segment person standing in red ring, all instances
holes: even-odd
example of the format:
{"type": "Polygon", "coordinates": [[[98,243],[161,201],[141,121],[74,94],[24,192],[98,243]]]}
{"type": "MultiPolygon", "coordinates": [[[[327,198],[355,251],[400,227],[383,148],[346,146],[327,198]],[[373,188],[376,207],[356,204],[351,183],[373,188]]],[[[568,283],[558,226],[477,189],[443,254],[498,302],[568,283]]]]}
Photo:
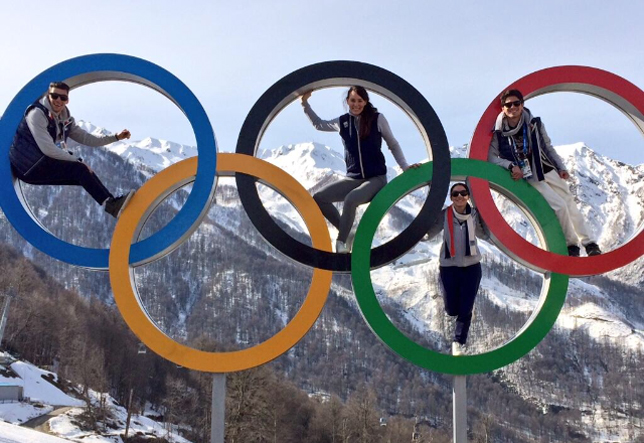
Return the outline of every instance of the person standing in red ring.
{"type": "Polygon", "coordinates": [[[130,139],[130,132],[126,129],[115,135],[96,136],[85,131],[77,125],[66,106],[69,101],[69,86],[63,82],[52,82],[46,95],[28,107],[14,137],[9,153],[12,172],[15,177],[27,183],[37,185],[69,185],[82,186],[100,205],[104,205],[106,212],[117,219],[135,191],[130,191],[124,195],[115,198],[90,168],[82,159],[66,147],[66,140],[70,138],[84,145],[94,147],[103,146],[124,139],[130,139]]]}
{"type": "Polygon", "coordinates": [[[488,155],[488,160],[509,170],[514,180],[525,179],[543,196],[553,209],[562,227],[568,247],[568,255],[578,257],[580,253],[579,242],[584,246],[588,256],[600,255],[601,251],[596,240],[590,232],[583,217],[565,180],[569,179],[570,175],[560,157],[554,149],[544,126],[539,117],[533,117],[530,111],[524,107],[524,98],[519,90],[511,89],[504,92],[501,96],[502,112],[498,115],[488,155]]]}
{"type": "Polygon", "coordinates": [[[444,307],[447,315],[456,317],[456,322],[452,347],[452,354],[456,356],[464,353],[473,314],[474,304],[482,276],[481,260],[482,256],[476,238],[489,239],[489,233],[477,210],[469,204],[469,187],[464,183],[455,183],[450,190],[451,205],[442,211],[441,216],[444,224],[436,223],[427,234],[427,239],[432,239],[443,230],[443,240],[439,262],[440,277],[443,291],[444,307]]]}
{"type": "Polygon", "coordinates": [[[386,119],[371,103],[366,88],[359,86],[353,86],[347,91],[346,101],[350,112],[332,120],[322,120],[312,109],[308,102],[311,92],[305,93],[301,98],[303,109],[317,131],[338,132],[343,140],[347,175],[344,179],[330,184],[315,193],[313,197],[329,222],[339,230],[335,248],[337,253],[349,253],[351,245],[347,242],[354,220],[357,207],[361,204],[369,202],[387,183],[385,158],[381,150],[382,140],[385,140],[396,161],[403,171],[420,166],[419,164],[408,165],[398,142],[394,137],[386,119]],[[343,201],[343,211],[341,215],[333,203],[343,201]]]}

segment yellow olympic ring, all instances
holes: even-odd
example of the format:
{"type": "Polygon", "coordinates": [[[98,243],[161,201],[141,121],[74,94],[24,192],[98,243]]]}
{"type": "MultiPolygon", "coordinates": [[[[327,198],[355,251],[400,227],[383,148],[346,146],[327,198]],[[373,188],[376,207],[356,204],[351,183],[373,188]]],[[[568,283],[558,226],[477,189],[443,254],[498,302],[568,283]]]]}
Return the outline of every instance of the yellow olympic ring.
{"type": "MultiPolygon", "coordinates": [[[[129,264],[130,247],[143,222],[143,217],[150,207],[179,187],[193,180],[197,170],[197,158],[193,157],[175,164],[160,172],[138,190],[117,222],[111,244],[109,259],[110,280],[117,306],[128,325],[141,341],[153,351],[176,364],[195,370],[220,373],[239,371],[255,367],[271,361],[287,351],[299,341],[314,324],[324,307],[331,284],[332,272],[315,268],[307,297],[296,315],[281,331],[264,342],[244,350],[228,352],[211,352],[201,351],[178,343],[161,331],[147,315],[140,301],[133,278],[133,269],[129,264]]],[[[310,233],[314,247],[331,253],[331,241],[325,220],[318,206],[305,188],[283,170],[262,160],[248,155],[219,153],[217,160],[217,175],[233,172],[244,173],[258,178],[286,197],[300,213],[310,233]]]]}

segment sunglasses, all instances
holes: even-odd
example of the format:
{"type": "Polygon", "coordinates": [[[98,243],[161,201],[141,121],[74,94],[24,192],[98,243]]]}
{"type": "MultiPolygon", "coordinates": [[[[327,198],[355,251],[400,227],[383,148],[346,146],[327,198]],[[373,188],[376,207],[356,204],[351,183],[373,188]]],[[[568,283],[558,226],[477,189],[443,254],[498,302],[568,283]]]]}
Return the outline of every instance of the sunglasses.
{"type": "Polygon", "coordinates": [[[67,102],[69,98],[68,95],[61,94],[55,93],[49,93],[49,95],[53,101],[54,100],[59,99],[64,102],[67,102]]]}
{"type": "Polygon", "coordinates": [[[502,106],[508,109],[509,109],[513,107],[517,107],[517,109],[520,105],[521,107],[522,101],[518,100],[510,102],[505,102],[502,106]]]}
{"type": "Polygon", "coordinates": [[[465,190],[460,190],[462,191],[454,191],[451,193],[451,197],[454,198],[458,197],[459,195],[463,197],[465,197],[469,196],[469,192],[465,190]]]}

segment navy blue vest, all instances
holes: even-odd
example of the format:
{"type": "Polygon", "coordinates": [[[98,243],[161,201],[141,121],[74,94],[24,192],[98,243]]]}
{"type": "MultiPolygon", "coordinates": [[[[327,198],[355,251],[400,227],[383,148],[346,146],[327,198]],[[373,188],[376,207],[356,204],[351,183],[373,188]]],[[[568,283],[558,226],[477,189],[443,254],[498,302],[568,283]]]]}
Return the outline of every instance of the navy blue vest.
{"type": "MultiPolygon", "coordinates": [[[[541,121],[539,117],[535,117],[531,121],[529,125],[535,129],[528,131],[532,150],[532,164],[538,181],[544,181],[544,172],[548,172],[548,170],[544,171],[547,166],[542,164],[541,159],[539,146],[545,146],[545,142],[541,134],[541,121]],[[537,141],[537,136],[540,139],[537,141]]],[[[495,130],[493,136],[497,138],[499,149],[499,156],[504,159],[517,163],[518,159],[514,151],[514,148],[507,137],[503,136],[501,130],[495,130]]],[[[528,142],[524,139],[524,143],[528,142]]]]}
{"type": "MultiPolygon", "coordinates": [[[[45,156],[38,146],[26,122],[26,117],[32,110],[39,109],[44,113],[48,120],[47,132],[51,135],[53,141],[56,142],[56,136],[57,132],[56,123],[54,119],[47,108],[39,102],[36,102],[29,106],[25,112],[24,116],[19,125],[15,135],[9,152],[11,164],[15,172],[19,175],[27,174],[32,167],[41,159],[45,156]]],[[[67,140],[69,125],[63,128],[63,136],[65,141],[67,140]]]]}
{"type": "Polygon", "coordinates": [[[369,135],[364,139],[360,139],[359,134],[359,127],[356,123],[356,118],[348,113],[340,117],[340,135],[342,138],[345,150],[345,161],[347,169],[347,176],[352,178],[365,179],[387,174],[385,159],[381,150],[382,142],[382,137],[378,129],[378,112],[374,116],[369,135]]]}

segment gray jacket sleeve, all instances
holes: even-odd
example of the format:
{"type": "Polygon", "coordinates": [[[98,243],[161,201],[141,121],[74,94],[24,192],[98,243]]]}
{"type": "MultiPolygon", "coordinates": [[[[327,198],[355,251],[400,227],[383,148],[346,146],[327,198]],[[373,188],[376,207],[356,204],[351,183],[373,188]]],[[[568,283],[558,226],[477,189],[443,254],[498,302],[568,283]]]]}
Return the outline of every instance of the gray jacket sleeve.
{"type": "Polygon", "coordinates": [[[477,238],[484,240],[489,240],[490,236],[489,229],[482,218],[477,209],[476,216],[476,222],[475,233],[477,238]]]}
{"type": "Polygon", "coordinates": [[[388,122],[383,114],[378,114],[378,128],[381,134],[398,165],[404,170],[408,169],[409,167],[401,148],[399,142],[395,138],[391,130],[388,122]]]}
{"type": "Polygon", "coordinates": [[[504,168],[504,169],[508,169],[512,163],[510,160],[504,159],[500,157],[498,140],[496,135],[493,134],[489,149],[488,156],[488,161],[493,163],[504,168]]]}
{"type": "Polygon", "coordinates": [[[542,121],[540,124],[540,132],[545,144],[546,145],[541,147],[544,151],[549,159],[551,160],[558,171],[566,171],[567,169],[561,158],[553,147],[549,136],[542,121]]]}
{"type": "Polygon", "coordinates": [[[72,123],[72,127],[69,133],[69,137],[81,144],[86,146],[93,147],[98,147],[107,145],[112,143],[117,142],[116,135],[112,135],[96,136],[87,132],[77,125],[75,121],[72,123]]]}
{"type": "Polygon", "coordinates": [[[428,239],[430,240],[437,236],[444,228],[444,222],[446,209],[443,209],[440,214],[437,223],[429,230],[427,232],[428,239]]]}
{"type": "Polygon", "coordinates": [[[322,120],[312,109],[308,102],[302,103],[303,109],[305,113],[310,120],[315,129],[322,131],[329,132],[340,132],[340,122],[339,117],[332,120],[322,120]]]}
{"type": "Polygon", "coordinates": [[[57,146],[53,141],[51,136],[47,130],[48,122],[47,118],[44,113],[39,110],[35,109],[27,114],[26,118],[26,122],[31,133],[39,148],[45,156],[59,160],[68,161],[78,161],[79,157],[70,151],[65,150],[57,146]]]}

